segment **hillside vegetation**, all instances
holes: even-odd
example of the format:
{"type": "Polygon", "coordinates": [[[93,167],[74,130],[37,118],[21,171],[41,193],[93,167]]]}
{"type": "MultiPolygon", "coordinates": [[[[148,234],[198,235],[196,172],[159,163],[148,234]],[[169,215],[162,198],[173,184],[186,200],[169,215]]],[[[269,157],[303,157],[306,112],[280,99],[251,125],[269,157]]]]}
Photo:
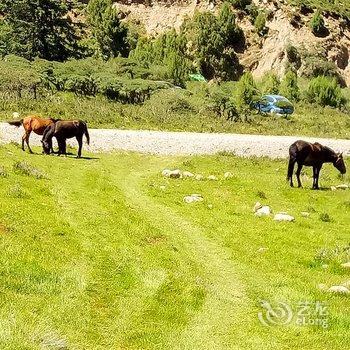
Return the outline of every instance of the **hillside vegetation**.
{"type": "Polygon", "coordinates": [[[306,189],[290,189],[285,181],[286,162],[261,159],[241,159],[228,155],[205,157],[168,158],[129,154],[95,155],[85,159],[31,156],[12,146],[0,147],[0,193],[2,200],[0,211],[0,275],[2,295],[0,349],[211,349],[321,349],[325,348],[344,349],[349,341],[349,297],[330,294],[319,289],[318,284],[333,285],[349,281],[349,272],[339,265],[348,259],[349,200],[347,191],[330,191],[329,186],[341,183],[331,165],[325,167],[320,181],[325,191],[310,191],[311,181],[308,170],[303,178],[306,189]],[[316,326],[297,326],[294,320],[287,326],[264,327],[258,319],[262,299],[276,305],[281,301],[288,302],[296,313],[298,303],[318,301],[327,305],[327,328],[316,326]],[[256,218],[251,209],[258,200],[269,205],[276,211],[286,211],[296,217],[296,223],[278,223],[269,218],[256,218]],[[218,181],[175,180],[165,179],[159,174],[166,167],[187,170],[207,176],[213,174],[219,177],[218,181]],[[183,203],[183,197],[192,193],[202,194],[205,201],[191,205],[183,203]],[[222,174],[231,170],[233,177],[225,180],[222,174]],[[301,211],[310,212],[309,218],[302,217],[301,211]]]}

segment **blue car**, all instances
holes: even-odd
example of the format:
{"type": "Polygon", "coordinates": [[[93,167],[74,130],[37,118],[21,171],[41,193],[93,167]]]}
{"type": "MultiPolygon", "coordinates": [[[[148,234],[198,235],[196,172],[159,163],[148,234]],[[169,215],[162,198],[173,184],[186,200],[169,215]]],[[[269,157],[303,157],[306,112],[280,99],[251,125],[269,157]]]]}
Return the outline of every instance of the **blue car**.
{"type": "Polygon", "coordinates": [[[291,102],[286,98],[282,96],[278,95],[265,95],[258,101],[253,104],[253,107],[262,113],[270,113],[284,115],[289,115],[294,113],[294,108],[291,102]]]}

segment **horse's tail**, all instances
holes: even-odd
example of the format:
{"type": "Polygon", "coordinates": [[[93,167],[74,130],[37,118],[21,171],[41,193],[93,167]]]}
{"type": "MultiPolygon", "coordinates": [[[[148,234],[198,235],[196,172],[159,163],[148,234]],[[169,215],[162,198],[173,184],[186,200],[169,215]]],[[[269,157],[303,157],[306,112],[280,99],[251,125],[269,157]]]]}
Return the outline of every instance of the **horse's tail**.
{"type": "Polygon", "coordinates": [[[90,143],[90,136],[88,130],[87,125],[84,121],[83,126],[84,124],[84,132],[88,146],[90,143]]]}
{"type": "Polygon", "coordinates": [[[23,123],[23,119],[19,120],[7,121],[7,123],[13,126],[20,127],[23,123]]]}

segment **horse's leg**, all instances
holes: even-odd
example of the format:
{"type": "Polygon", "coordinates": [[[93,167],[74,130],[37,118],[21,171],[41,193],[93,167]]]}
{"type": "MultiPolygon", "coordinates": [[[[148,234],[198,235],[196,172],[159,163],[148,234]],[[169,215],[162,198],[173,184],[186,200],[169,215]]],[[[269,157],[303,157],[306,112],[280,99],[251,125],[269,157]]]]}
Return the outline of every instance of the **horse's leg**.
{"type": "Polygon", "coordinates": [[[319,177],[322,166],[323,165],[314,168],[316,168],[315,186],[314,188],[318,190],[319,188],[319,177]]]}
{"type": "Polygon", "coordinates": [[[317,167],[315,166],[313,166],[313,184],[312,189],[316,189],[317,177],[317,167]]]}
{"type": "Polygon", "coordinates": [[[298,184],[299,189],[301,186],[302,188],[302,182],[301,184],[300,176],[303,165],[300,163],[298,163],[298,167],[296,173],[298,184]]]}
{"type": "Polygon", "coordinates": [[[30,147],[29,143],[29,139],[31,132],[32,131],[26,131],[25,138],[26,143],[30,153],[33,154],[33,152],[30,147]]]}
{"type": "Polygon", "coordinates": [[[289,180],[290,182],[290,186],[292,187],[294,186],[293,181],[293,175],[294,167],[296,162],[295,158],[290,157],[288,168],[287,181],[289,180]]]}
{"type": "Polygon", "coordinates": [[[76,138],[78,142],[79,147],[78,150],[78,156],[76,157],[80,158],[81,156],[82,151],[83,139],[82,141],[83,137],[82,135],[80,136],[81,135],[77,136],[76,137],[76,138]]]}
{"type": "Polygon", "coordinates": [[[58,148],[59,148],[58,152],[58,156],[62,155],[60,154],[65,154],[65,147],[66,149],[65,144],[65,139],[59,138],[57,138],[58,148]]]}

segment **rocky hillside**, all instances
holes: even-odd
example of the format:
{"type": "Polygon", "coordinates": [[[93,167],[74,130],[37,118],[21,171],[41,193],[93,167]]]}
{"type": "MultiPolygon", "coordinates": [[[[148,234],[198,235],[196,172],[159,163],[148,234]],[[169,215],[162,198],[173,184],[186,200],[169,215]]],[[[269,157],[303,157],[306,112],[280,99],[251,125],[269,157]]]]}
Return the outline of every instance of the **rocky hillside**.
{"type": "MultiPolygon", "coordinates": [[[[266,72],[272,70],[283,76],[287,61],[290,60],[290,51],[296,53],[298,62],[294,62],[299,73],[307,75],[307,71],[316,60],[335,63],[334,68],[343,79],[344,84],[350,86],[350,63],[349,59],[350,39],[350,23],[335,14],[324,13],[325,24],[328,32],[321,36],[315,36],[310,29],[309,24],[314,13],[312,9],[293,7],[283,1],[253,0],[259,9],[267,13],[267,33],[262,36],[258,34],[248,15],[241,11],[237,11],[237,22],[244,31],[246,41],[244,49],[238,53],[242,65],[247,69],[251,70],[256,77],[260,77],[266,72]]],[[[115,3],[115,7],[124,13],[127,19],[139,22],[144,26],[147,34],[153,36],[172,28],[179,29],[185,17],[193,15],[195,11],[217,11],[220,3],[214,0],[207,1],[195,0],[170,0],[166,1],[138,0],[122,0],[115,3]]]]}

